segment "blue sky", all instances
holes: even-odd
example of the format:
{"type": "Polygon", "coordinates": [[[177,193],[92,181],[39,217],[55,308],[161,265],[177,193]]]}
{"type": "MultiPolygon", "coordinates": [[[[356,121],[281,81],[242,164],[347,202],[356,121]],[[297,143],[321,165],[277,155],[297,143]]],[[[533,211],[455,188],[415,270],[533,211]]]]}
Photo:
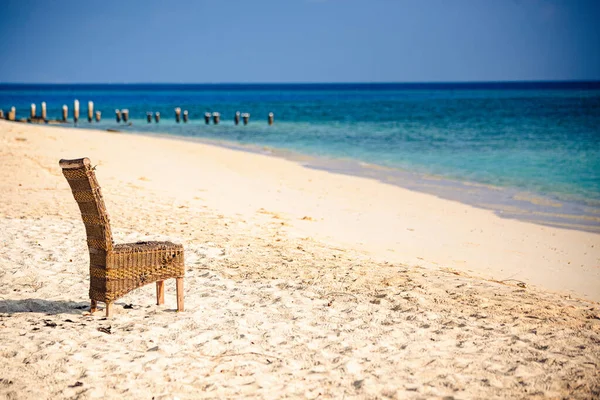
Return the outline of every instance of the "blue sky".
{"type": "Polygon", "coordinates": [[[3,0],[0,6],[0,82],[88,83],[171,82],[217,83],[222,82],[398,82],[544,80],[600,80],[600,1],[589,0],[251,0],[228,1],[178,0],[77,1],[69,0],[3,0]]]}

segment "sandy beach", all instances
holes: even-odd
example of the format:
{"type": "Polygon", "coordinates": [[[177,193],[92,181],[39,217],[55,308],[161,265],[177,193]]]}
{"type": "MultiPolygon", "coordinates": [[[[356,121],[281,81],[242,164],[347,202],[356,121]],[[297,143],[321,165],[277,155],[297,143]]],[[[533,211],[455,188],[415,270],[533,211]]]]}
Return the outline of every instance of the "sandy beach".
{"type": "Polygon", "coordinates": [[[0,122],[0,398],[18,399],[75,398],[320,398],[599,398],[600,386],[600,235],[500,218],[492,212],[372,180],[308,169],[289,160],[168,138],[0,122]],[[136,291],[117,302],[114,318],[104,320],[102,310],[90,316],[87,296],[89,268],[84,229],[76,203],[58,166],[58,159],[88,157],[96,167],[116,241],[169,240],[185,245],[185,313],[175,313],[175,281],[167,282],[166,305],[156,307],[153,284],[136,291]]]}

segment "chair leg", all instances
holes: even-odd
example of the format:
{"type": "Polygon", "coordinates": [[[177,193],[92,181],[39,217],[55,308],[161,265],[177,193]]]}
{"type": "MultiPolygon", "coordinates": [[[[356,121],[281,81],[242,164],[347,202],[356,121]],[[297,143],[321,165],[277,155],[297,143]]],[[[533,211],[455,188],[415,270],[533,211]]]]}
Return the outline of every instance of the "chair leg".
{"type": "Polygon", "coordinates": [[[161,305],[164,304],[164,281],[157,281],[156,284],[157,301],[157,305],[161,305]]]}
{"type": "Polygon", "coordinates": [[[90,314],[91,312],[92,314],[97,311],[97,301],[95,300],[91,300],[90,310],[90,314]]]}
{"type": "Polygon", "coordinates": [[[107,302],[106,305],[106,318],[108,318],[112,316],[113,314],[113,303],[111,302],[107,302]]]}
{"type": "Polygon", "coordinates": [[[185,278],[176,278],[176,283],[177,303],[177,311],[181,312],[184,311],[184,294],[183,279],[185,278]]]}

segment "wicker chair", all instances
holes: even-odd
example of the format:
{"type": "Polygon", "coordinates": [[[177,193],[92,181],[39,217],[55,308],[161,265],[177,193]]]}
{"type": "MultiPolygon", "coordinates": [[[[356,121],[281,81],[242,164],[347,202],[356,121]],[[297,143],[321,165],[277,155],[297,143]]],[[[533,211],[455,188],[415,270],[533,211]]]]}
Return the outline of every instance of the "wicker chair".
{"type": "Polygon", "coordinates": [[[70,160],[60,160],[59,164],[71,188],[75,199],[79,206],[86,231],[90,258],[90,287],[91,313],[97,311],[97,302],[104,302],[106,306],[106,316],[110,317],[113,310],[113,302],[136,288],[155,282],[157,290],[157,304],[164,304],[164,279],[176,278],[177,302],[177,311],[183,311],[184,246],[168,242],[142,242],[127,244],[113,244],[109,219],[97,180],[89,158],[70,160]]]}

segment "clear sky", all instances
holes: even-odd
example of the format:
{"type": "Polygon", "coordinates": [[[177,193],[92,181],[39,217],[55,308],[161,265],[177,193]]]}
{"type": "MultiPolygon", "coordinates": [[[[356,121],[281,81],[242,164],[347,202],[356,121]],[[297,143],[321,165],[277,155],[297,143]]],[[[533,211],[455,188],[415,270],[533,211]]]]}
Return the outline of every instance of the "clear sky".
{"type": "Polygon", "coordinates": [[[109,1],[67,0],[0,0],[0,82],[80,83],[181,82],[188,83],[251,82],[401,82],[543,80],[600,80],[600,0],[233,0],[131,0],[109,1]]]}

